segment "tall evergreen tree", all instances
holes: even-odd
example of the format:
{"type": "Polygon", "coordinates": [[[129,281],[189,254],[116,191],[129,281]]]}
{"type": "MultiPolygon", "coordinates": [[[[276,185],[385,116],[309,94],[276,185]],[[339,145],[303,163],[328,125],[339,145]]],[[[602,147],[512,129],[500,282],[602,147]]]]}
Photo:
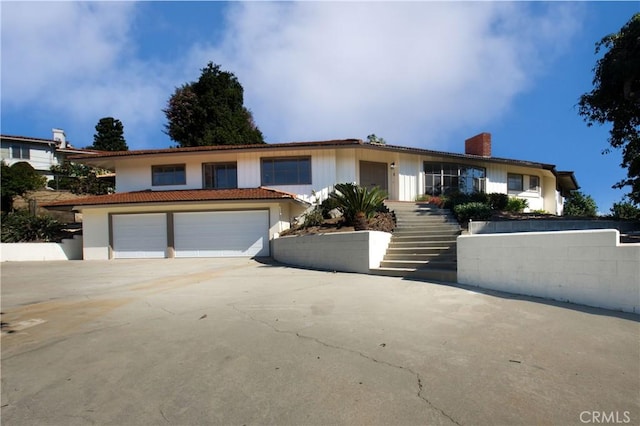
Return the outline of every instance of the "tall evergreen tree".
{"type": "Polygon", "coordinates": [[[89,146],[88,149],[93,149],[107,151],[127,151],[128,147],[123,134],[124,132],[123,125],[120,120],[109,117],[105,117],[100,119],[95,128],[94,140],[93,145],[89,146]]]}
{"type": "Polygon", "coordinates": [[[221,70],[219,66],[209,62],[207,66],[201,70],[201,75],[198,81],[185,84],[175,90],[168,102],[167,108],[163,110],[169,123],[165,125],[165,132],[181,147],[215,145],[235,145],[264,143],[263,135],[255,124],[251,113],[243,104],[243,88],[233,73],[221,70]]]}

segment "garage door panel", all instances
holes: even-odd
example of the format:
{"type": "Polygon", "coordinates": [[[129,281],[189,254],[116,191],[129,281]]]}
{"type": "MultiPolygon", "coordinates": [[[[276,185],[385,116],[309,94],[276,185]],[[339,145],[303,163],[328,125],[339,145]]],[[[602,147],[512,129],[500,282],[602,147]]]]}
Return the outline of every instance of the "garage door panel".
{"type": "Polygon", "coordinates": [[[164,258],[166,254],[167,242],[167,233],[166,216],[163,212],[156,214],[125,214],[113,215],[112,219],[113,233],[113,258],[164,258]]]}
{"type": "Polygon", "coordinates": [[[230,211],[228,212],[198,212],[174,213],[174,233],[175,253],[176,257],[233,257],[240,256],[244,257],[263,256],[269,256],[268,231],[268,211],[230,211]]]}

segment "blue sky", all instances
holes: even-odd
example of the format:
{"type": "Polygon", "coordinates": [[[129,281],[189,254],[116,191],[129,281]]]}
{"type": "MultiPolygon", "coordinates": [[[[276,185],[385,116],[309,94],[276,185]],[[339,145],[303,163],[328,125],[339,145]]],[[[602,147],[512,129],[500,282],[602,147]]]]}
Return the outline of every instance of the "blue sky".
{"type": "Polygon", "coordinates": [[[607,213],[613,202],[621,201],[625,191],[610,189],[624,175],[618,150],[602,156],[607,145],[608,127],[587,127],[575,108],[580,95],[592,89],[595,43],[607,34],[618,31],[640,7],[637,2],[98,2],[1,2],[1,133],[50,139],[52,127],[63,128],[74,147],[90,146],[98,119],[109,115],[122,120],[129,149],[165,148],[174,144],[163,132],[166,119],[162,111],[176,86],[195,80],[209,60],[234,73],[245,89],[245,103],[269,143],[356,137],[363,139],[372,132],[393,144],[462,153],[465,139],[485,130],[493,135],[493,156],[555,164],[559,170],[574,170],[582,191],[595,198],[601,212],[607,213]]]}

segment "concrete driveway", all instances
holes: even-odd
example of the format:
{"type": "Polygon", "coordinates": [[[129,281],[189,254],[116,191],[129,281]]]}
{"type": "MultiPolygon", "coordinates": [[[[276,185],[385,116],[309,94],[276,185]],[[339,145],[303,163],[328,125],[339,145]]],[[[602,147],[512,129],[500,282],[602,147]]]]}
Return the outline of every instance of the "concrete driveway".
{"type": "Polygon", "coordinates": [[[241,425],[262,424],[295,425],[357,424],[368,425],[438,425],[585,424],[611,420],[640,425],[640,325],[637,316],[496,293],[480,293],[461,288],[395,278],[303,270],[245,259],[167,259],[159,260],[2,263],[2,425],[204,425],[208,424],[241,425]]]}

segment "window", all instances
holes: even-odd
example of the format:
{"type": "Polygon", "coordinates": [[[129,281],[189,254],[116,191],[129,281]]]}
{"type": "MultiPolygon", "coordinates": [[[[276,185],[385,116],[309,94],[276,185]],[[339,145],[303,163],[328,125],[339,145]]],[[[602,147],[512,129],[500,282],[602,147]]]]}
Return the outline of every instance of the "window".
{"type": "Polygon", "coordinates": [[[10,152],[11,158],[18,159],[30,159],[30,150],[28,146],[24,145],[14,144],[16,145],[11,145],[11,149],[10,152]]]}
{"type": "Polygon", "coordinates": [[[454,163],[424,162],[425,180],[425,194],[436,195],[446,194],[451,192],[458,191],[465,193],[484,192],[485,188],[485,169],[480,167],[454,163]]]}
{"type": "Polygon", "coordinates": [[[540,186],[540,180],[538,176],[529,176],[529,185],[528,190],[534,192],[539,192],[540,186]]]}
{"type": "Polygon", "coordinates": [[[180,165],[170,165],[152,166],[152,186],[175,185],[185,185],[186,181],[185,164],[180,165]]]}
{"type": "Polygon", "coordinates": [[[509,173],[507,178],[508,190],[509,191],[513,191],[522,192],[523,190],[523,175],[517,174],[511,174],[509,173]]]}
{"type": "Polygon", "coordinates": [[[237,188],[237,163],[211,163],[209,164],[203,164],[203,172],[204,188],[214,188],[218,189],[233,188],[237,188]]]}
{"type": "Polygon", "coordinates": [[[262,185],[292,185],[311,184],[311,157],[296,157],[294,158],[263,158],[261,162],[261,179],[262,185]]]}

